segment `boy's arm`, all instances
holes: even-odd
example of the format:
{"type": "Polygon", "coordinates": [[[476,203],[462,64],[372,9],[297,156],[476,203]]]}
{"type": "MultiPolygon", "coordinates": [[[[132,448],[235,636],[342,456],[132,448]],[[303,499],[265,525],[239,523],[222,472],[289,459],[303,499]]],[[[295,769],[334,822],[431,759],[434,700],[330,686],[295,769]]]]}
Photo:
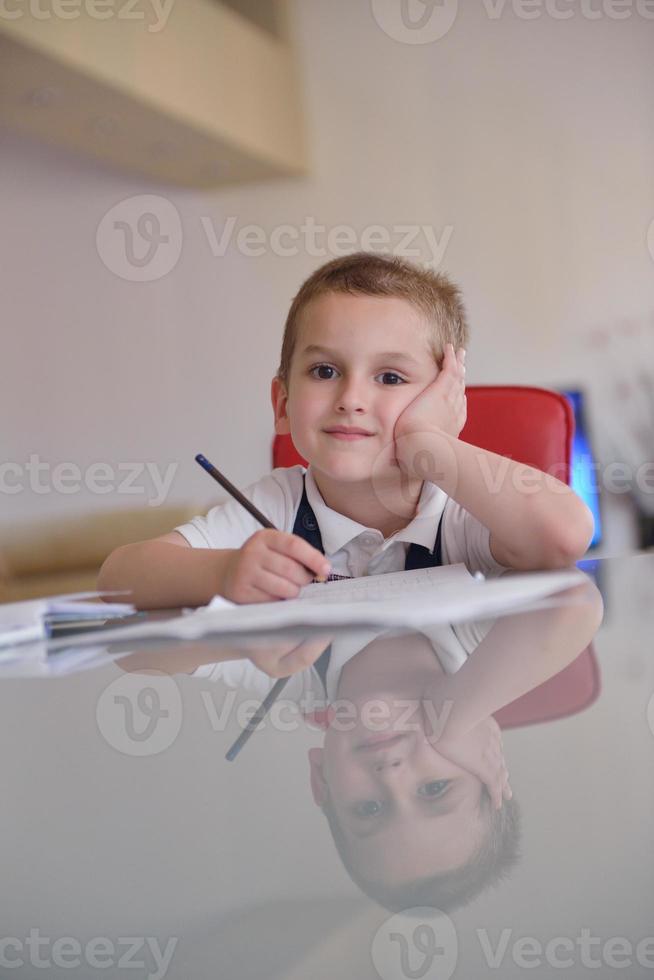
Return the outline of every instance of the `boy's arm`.
{"type": "Polygon", "coordinates": [[[220,591],[225,569],[234,549],[215,549],[193,548],[179,532],[175,531],[158,538],[123,546],[111,553],[104,563],[99,573],[98,588],[102,591],[125,590],[131,592],[131,600],[138,609],[149,609],[205,605],[220,591]]]}
{"type": "Polygon", "coordinates": [[[326,577],[331,570],[329,562],[322,553],[298,536],[273,529],[262,529],[251,535],[239,549],[194,548],[176,531],[156,539],[123,546],[112,553],[101,567],[98,584],[100,591],[130,591],[133,603],[140,609],[206,605],[217,594],[237,603],[266,602],[298,597],[302,587],[317,577],[326,577]]]}
{"type": "Polygon", "coordinates": [[[473,728],[481,721],[564,669],[591,643],[602,622],[604,609],[601,594],[594,584],[579,571],[580,584],[554,597],[561,604],[553,607],[517,613],[499,618],[482,641],[472,652],[461,668],[454,673],[440,677],[429,693],[437,707],[437,717],[442,719],[445,739],[456,739],[473,728]]]}
{"type": "Polygon", "coordinates": [[[456,358],[452,346],[448,345],[440,375],[400,414],[395,427],[396,458],[401,468],[411,475],[433,482],[489,529],[492,555],[500,564],[521,570],[565,567],[580,559],[586,551],[593,535],[593,517],[588,507],[566,484],[541,471],[459,440],[458,435],[465,421],[465,369],[462,358],[456,358]]]}
{"type": "Polygon", "coordinates": [[[489,529],[491,552],[496,561],[505,566],[522,570],[560,568],[573,564],[585,554],[593,535],[593,517],[586,505],[567,485],[543,472],[464,442],[444,432],[416,434],[407,447],[409,457],[419,460],[419,475],[442,488],[447,494],[489,529]]]}

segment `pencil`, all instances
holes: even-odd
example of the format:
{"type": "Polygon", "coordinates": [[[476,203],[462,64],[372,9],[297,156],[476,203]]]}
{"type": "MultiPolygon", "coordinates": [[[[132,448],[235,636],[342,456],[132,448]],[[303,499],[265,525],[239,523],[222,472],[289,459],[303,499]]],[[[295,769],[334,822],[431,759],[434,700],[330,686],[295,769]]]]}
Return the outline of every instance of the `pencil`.
{"type": "MultiPolygon", "coordinates": [[[[239,736],[227,752],[225,757],[227,761],[233,761],[252,735],[266,715],[288,681],[288,677],[277,681],[239,736]]],[[[264,528],[275,529],[274,525],[227,478],[201,454],[196,454],[195,461],[210,475],[252,515],[264,528]]],[[[317,581],[323,582],[327,579],[323,576],[318,578],[317,581]]]]}
{"type": "Polygon", "coordinates": [[[242,494],[240,490],[236,487],[212,464],[208,461],[204,455],[199,454],[194,457],[196,461],[202,467],[230,494],[265,528],[272,529],[276,527],[242,494]]]}
{"type": "MultiPolygon", "coordinates": [[[[234,485],[212,464],[201,454],[197,454],[195,457],[196,462],[207,472],[229,493],[265,528],[272,529],[276,529],[274,524],[249,500],[242,493],[238,488],[234,485]]],[[[319,582],[326,582],[326,576],[318,576],[314,579],[319,582]]]]}
{"type": "Polygon", "coordinates": [[[290,678],[287,677],[277,680],[273,687],[236,740],[229,749],[225,756],[226,761],[233,761],[267,714],[271,706],[277,699],[290,678]]]}

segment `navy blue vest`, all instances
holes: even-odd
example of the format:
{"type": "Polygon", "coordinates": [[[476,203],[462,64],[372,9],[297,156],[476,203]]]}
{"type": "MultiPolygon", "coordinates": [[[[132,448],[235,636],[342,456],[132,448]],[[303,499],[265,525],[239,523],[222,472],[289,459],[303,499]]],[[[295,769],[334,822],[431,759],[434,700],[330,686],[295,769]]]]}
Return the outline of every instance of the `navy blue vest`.
{"type": "MultiPolygon", "coordinates": [[[[294,523],[293,533],[304,539],[315,548],[324,554],[322,539],[318,523],[306,493],[306,482],[303,474],[303,493],[294,523]]],[[[433,567],[442,565],[441,531],[442,517],[439,521],[433,552],[423,546],[411,543],[408,549],[405,564],[405,570],[433,567]]],[[[331,644],[320,656],[314,665],[326,690],[326,676],[331,654],[331,644]]]]}
{"type": "MultiPolygon", "coordinates": [[[[296,516],[292,532],[307,541],[315,548],[324,554],[324,550],[319,526],[307,497],[305,479],[303,475],[303,493],[296,516]]],[[[442,517],[439,523],[433,552],[423,546],[411,543],[408,549],[405,564],[405,570],[433,567],[442,565],[441,533],[442,517]]]]}

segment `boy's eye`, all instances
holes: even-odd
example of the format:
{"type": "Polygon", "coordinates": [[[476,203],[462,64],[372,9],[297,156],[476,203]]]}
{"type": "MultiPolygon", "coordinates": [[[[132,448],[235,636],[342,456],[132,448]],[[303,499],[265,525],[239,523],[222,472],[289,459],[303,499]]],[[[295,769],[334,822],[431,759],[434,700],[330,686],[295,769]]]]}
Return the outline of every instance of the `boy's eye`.
{"type": "Polygon", "coordinates": [[[379,801],[371,800],[366,800],[353,806],[353,811],[356,816],[365,818],[378,815],[382,809],[382,805],[379,801]]]}
{"type": "MultiPolygon", "coordinates": [[[[328,364],[317,364],[309,369],[309,374],[315,378],[322,380],[332,380],[338,372],[335,368],[328,364]]],[[[390,372],[384,372],[377,376],[384,385],[393,386],[401,385],[406,383],[405,379],[396,373],[390,372]]]]}
{"type": "Polygon", "coordinates": [[[452,780],[434,780],[436,781],[431,781],[419,787],[418,792],[423,798],[434,799],[443,796],[447,790],[452,780]]]}
{"type": "Polygon", "coordinates": [[[311,368],[309,373],[314,377],[324,380],[329,380],[334,376],[335,370],[331,365],[325,364],[318,364],[311,368]]]}

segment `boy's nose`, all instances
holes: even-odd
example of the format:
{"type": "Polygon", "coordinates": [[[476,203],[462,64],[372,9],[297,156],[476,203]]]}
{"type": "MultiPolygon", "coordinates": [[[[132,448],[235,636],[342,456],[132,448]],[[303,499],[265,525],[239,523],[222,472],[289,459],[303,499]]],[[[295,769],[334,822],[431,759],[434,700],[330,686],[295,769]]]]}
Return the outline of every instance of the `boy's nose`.
{"type": "Polygon", "coordinates": [[[366,400],[361,384],[350,380],[339,388],[337,399],[337,411],[342,413],[355,412],[362,413],[366,411],[366,400]]]}

